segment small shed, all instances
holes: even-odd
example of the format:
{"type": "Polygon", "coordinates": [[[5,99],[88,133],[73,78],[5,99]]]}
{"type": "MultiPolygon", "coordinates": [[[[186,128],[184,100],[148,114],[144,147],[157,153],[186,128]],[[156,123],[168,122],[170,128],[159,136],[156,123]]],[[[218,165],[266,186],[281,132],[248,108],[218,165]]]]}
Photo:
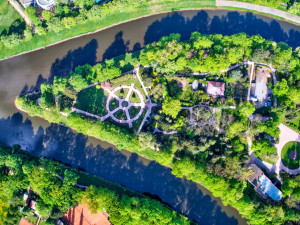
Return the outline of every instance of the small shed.
{"type": "Polygon", "coordinates": [[[36,205],[37,203],[33,200],[31,200],[29,204],[29,207],[34,210],[36,210],[36,205]]]}
{"type": "Polygon", "coordinates": [[[23,201],[27,201],[28,199],[28,194],[26,193],[24,193],[23,197],[23,201]]]}
{"type": "Polygon", "coordinates": [[[194,80],[192,84],[192,87],[195,92],[198,88],[199,83],[198,80],[194,80]]]}

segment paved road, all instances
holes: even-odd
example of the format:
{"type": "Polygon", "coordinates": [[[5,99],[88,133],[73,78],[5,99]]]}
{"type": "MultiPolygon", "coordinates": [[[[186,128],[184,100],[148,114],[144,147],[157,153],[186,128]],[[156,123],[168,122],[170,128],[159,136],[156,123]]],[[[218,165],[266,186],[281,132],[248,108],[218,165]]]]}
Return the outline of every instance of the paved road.
{"type": "Polygon", "coordinates": [[[252,10],[259,12],[273,15],[278,16],[287,20],[300,24],[300,17],[283,11],[276,9],[264,6],[248,3],[235,1],[217,0],[216,1],[216,6],[219,7],[231,7],[247,9],[252,10]]]}
{"type": "Polygon", "coordinates": [[[26,14],[25,14],[23,10],[19,4],[13,0],[8,0],[11,5],[15,8],[24,20],[28,26],[31,26],[31,23],[29,19],[26,14]]]}

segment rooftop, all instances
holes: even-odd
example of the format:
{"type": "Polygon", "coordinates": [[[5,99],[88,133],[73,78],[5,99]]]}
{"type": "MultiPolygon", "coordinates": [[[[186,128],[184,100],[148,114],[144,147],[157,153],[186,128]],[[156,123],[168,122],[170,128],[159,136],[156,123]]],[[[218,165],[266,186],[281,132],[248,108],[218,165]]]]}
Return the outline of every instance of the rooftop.
{"type": "Polygon", "coordinates": [[[225,92],[225,83],[212,81],[208,81],[207,86],[207,93],[214,96],[223,96],[225,92]]]}
{"type": "Polygon", "coordinates": [[[64,219],[67,223],[69,225],[111,225],[111,224],[108,220],[108,214],[104,212],[99,212],[96,214],[92,214],[88,208],[85,204],[81,204],[76,207],[68,210],[64,217],[64,219]]]}
{"type": "Polygon", "coordinates": [[[248,180],[255,188],[257,192],[258,192],[265,198],[269,197],[276,201],[279,201],[282,197],[282,192],[272,183],[268,177],[266,177],[262,170],[254,164],[251,165],[253,172],[253,173],[248,180]]]}
{"type": "Polygon", "coordinates": [[[266,98],[266,97],[268,93],[267,81],[268,81],[269,70],[265,68],[259,68],[257,69],[256,80],[255,93],[255,97],[260,101],[266,98]]]}
{"type": "Polygon", "coordinates": [[[26,220],[27,219],[21,218],[20,223],[19,221],[19,225],[33,225],[33,224],[26,220]]]}

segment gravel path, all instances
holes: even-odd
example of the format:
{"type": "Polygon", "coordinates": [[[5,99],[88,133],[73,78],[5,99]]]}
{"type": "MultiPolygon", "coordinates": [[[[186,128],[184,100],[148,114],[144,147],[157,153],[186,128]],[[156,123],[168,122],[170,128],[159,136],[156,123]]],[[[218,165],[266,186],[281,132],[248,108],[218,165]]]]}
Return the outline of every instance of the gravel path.
{"type": "Polygon", "coordinates": [[[235,1],[217,0],[216,1],[216,6],[219,7],[231,7],[247,9],[257,11],[257,12],[269,14],[277,16],[296,23],[300,24],[300,17],[283,11],[276,9],[264,6],[248,3],[235,1]]]}
{"type": "Polygon", "coordinates": [[[300,172],[300,168],[296,169],[289,169],[285,166],[283,164],[281,160],[281,153],[283,148],[285,144],[291,141],[295,141],[300,142],[300,134],[295,131],[282,123],[279,126],[280,132],[279,139],[279,143],[274,146],[277,148],[277,153],[279,157],[279,159],[276,164],[275,172],[278,173],[279,173],[280,170],[284,170],[286,172],[290,174],[297,174],[300,172]]]}

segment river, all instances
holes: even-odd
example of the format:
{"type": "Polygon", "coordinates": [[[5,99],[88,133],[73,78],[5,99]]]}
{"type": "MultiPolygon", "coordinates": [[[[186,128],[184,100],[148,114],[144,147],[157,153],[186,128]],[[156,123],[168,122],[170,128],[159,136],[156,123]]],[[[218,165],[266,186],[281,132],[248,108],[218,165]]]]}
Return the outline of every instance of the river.
{"type": "Polygon", "coordinates": [[[264,37],[276,41],[283,41],[294,47],[300,44],[300,30],[298,26],[249,13],[219,10],[205,11],[187,11],[183,12],[157,15],[126,23],[89,35],[67,41],[57,45],[2,61],[0,63],[0,141],[8,145],[19,144],[25,149],[37,155],[60,160],[74,167],[80,167],[91,173],[120,184],[137,191],[150,193],[158,196],[161,200],[180,212],[202,225],[243,225],[247,223],[234,208],[223,205],[218,198],[214,198],[205,188],[188,180],[176,178],[171,174],[170,169],[126,151],[119,151],[109,144],[77,133],[63,126],[48,123],[40,118],[32,118],[16,109],[14,105],[14,100],[16,96],[38,86],[44,81],[52,81],[54,75],[66,75],[78,65],[87,63],[94,64],[108,58],[123,54],[128,51],[140,49],[146,44],[157,40],[161,37],[173,33],[182,33],[182,39],[188,38],[191,32],[196,31],[203,33],[221,33],[225,35],[240,32],[245,32],[249,34],[260,34],[264,37]]]}

